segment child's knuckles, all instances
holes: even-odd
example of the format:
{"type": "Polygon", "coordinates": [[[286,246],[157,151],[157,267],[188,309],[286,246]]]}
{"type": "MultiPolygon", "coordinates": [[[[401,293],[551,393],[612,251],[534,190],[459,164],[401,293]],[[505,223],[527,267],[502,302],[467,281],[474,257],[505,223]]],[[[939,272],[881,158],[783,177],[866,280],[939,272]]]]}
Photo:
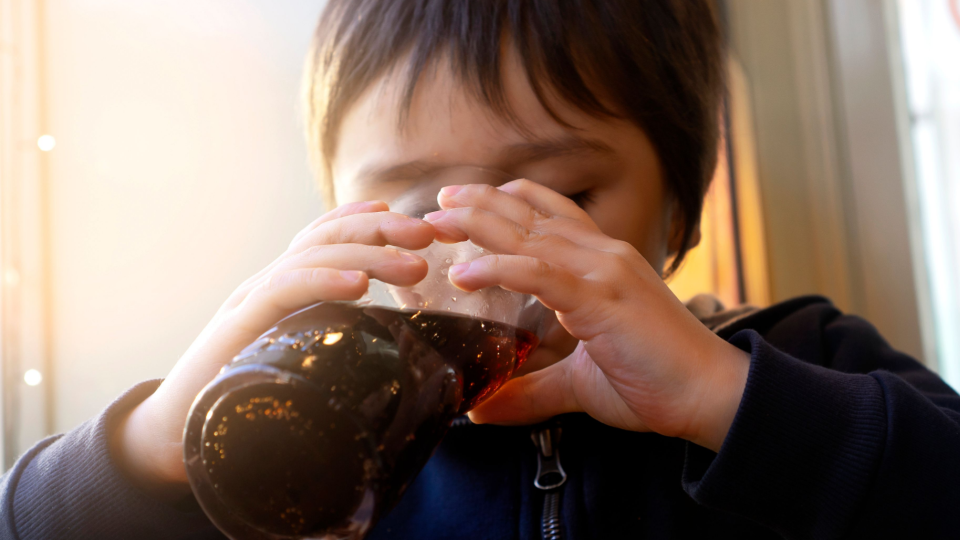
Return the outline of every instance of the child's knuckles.
{"type": "Polygon", "coordinates": [[[468,235],[458,227],[450,226],[444,226],[442,227],[438,227],[436,237],[439,241],[447,243],[454,243],[464,241],[468,239],[468,235]]]}
{"type": "Polygon", "coordinates": [[[554,220],[554,216],[533,206],[528,206],[525,221],[528,227],[534,229],[539,229],[549,227],[554,220]]]}
{"type": "Polygon", "coordinates": [[[639,253],[634,246],[628,242],[616,239],[611,239],[610,244],[607,248],[606,251],[626,260],[631,260],[639,253]]]}
{"type": "Polygon", "coordinates": [[[496,188],[486,184],[468,184],[463,187],[453,198],[464,201],[469,200],[477,200],[487,198],[496,195],[496,188]]]}
{"type": "Polygon", "coordinates": [[[548,280],[554,277],[556,273],[555,267],[549,263],[540,259],[532,259],[532,274],[541,282],[548,280]]]}
{"type": "Polygon", "coordinates": [[[494,254],[482,257],[476,260],[471,263],[469,276],[473,279],[483,281],[484,283],[493,282],[500,283],[501,276],[517,271],[517,266],[513,263],[512,257],[500,254],[494,254]]]}
{"type": "Polygon", "coordinates": [[[377,249],[377,258],[379,261],[393,263],[421,263],[424,259],[417,255],[391,247],[377,249]]]}
{"type": "Polygon", "coordinates": [[[539,185],[532,181],[525,178],[513,180],[501,186],[501,189],[515,196],[525,199],[533,194],[535,190],[539,185]]]}
{"type": "Polygon", "coordinates": [[[386,268],[395,271],[402,271],[411,269],[417,272],[422,267],[425,273],[427,266],[426,261],[418,255],[389,247],[385,248],[380,248],[375,252],[371,253],[367,259],[369,268],[382,269],[386,268]]]}
{"type": "Polygon", "coordinates": [[[299,233],[291,240],[282,256],[285,256],[296,251],[297,248],[303,241],[314,229],[309,230],[304,230],[299,233]]]}
{"type": "Polygon", "coordinates": [[[405,265],[401,266],[388,264],[377,265],[373,266],[367,270],[368,275],[374,279],[378,279],[385,282],[400,286],[408,286],[416,284],[425,278],[428,272],[428,267],[425,263],[421,265],[405,265]]]}
{"type": "Polygon", "coordinates": [[[529,248],[535,244],[540,243],[544,238],[541,232],[524,226],[518,223],[512,222],[513,234],[518,248],[523,247],[529,248]]]}
{"type": "Polygon", "coordinates": [[[389,211],[389,206],[386,202],[378,200],[370,200],[368,201],[363,201],[348,203],[342,206],[344,209],[341,215],[347,215],[359,213],[371,213],[389,211]]]}
{"type": "Polygon", "coordinates": [[[587,224],[578,220],[563,216],[548,214],[546,218],[539,221],[536,228],[545,234],[551,234],[564,237],[570,239],[583,238],[591,234],[595,231],[587,224]]]}
{"type": "Polygon", "coordinates": [[[557,234],[541,233],[536,241],[537,250],[537,255],[541,254],[549,260],[566,255],[568,257],[572,250],[577,250],[577,246],[567,238],[557,234]]]}
{"type": "Polygon", "coordinates": [[[315,289],[319,287],[321,292],[327,289],[349,288],[352,286],[340,277],[339,271],[329,268],[320,267],[318,268],[309,268],[299,272],[303,285],[309,286],[315,289]]]}
{"type": "Polygon", "coordinates": [[[585,341],[591,341],[599,335],[610,328],[613,317],[609,302],[603,302],[599,295],[593,288],[588,288],[576,301],[576,307],[560,314],[559,318],[564,326],[574,330],[572,334],[578,339],[585,341]]]}
{"type": "Polygon", "coordinates": [[[616,259],[611,262],[602,263],[593,271],[586,276],[589,284],[589,296],[595,298],[603,303],[619,302],[624,296],[624,292],[629,286],[630,282],[618,266],[620,264],[616,259]]]}
{"type": "Polygon", "coordinates": [[[346,227],[345,218],[341,217],[322,224],[295,243],[292,249],[302,248],[304,243],[319,245],[337,243],[341,243],[346,227]]]}
{"type": "Polygon", "coordinates": [[[386,209],[386,204],[381,201],[362,201],[358,202],[347,203],[325,213],[298,232],[290,243],[291,247],[304,237],[319,227],[326,223],[345,216],[360,213],[380,211],[386,209]]]}
{"type": "Polygon", "coordinates": [[[384,241],[384,234],[387,230],[384,226],[386,213],[366,213],[340,217],[319,226],[312,243],[319,244],[339,244],[352,242],[376,245],[382,245],[384,241]]]}
{"type": "Polygon", "coordinates": [[[434,225],[414,218],[392,214],[385,214],[377,218],[375,224],[371,229],[375,234],[376,241],[388,243],[395,242],[419,242],[427,238],[432,239],[435,230],[434,225]]]}
{"type": "Polygon", "coordinates": [[[366,272],[360,272],[360,278],[355,281],[346,281],[339,271],[327,268],[313,268],[305,271],[304,288],[309,291],[314,300],[351,300],[361,297],[367,289],[368,279],[366,272]]]}
{"type": "Polygon", "coordinates": [[[594,272],[602,281],[623,281],[628,280],[635,275],[635,263],[620,255],[608,251],[597,253],[598,263],[594,272]]]}
{"type": "Polygon", "coordinates": [[[481,211],[473,207],[462,207],[448,209],[442,220],[431,223],[436,229],[438,234],[453,237],[458,237],[483,226],[481,211]]]}
{"type": "Polygon", "coordinates": [[[448,211],[448,215],[453,218],[451,225],[463,227],[470,227],[482,223],[482,216],[484,212],[475,207],[468,207],[458,208],[448,211]]]}
{"type": "Polygon", "coordinates": [[[329,245],[312,245],[299,252],[294,258],[299,262],[305,264],[322,259],[330,252],[329,245]]]}
{"type": "MultiPolygon", "coordinates": [[[[238,294],[246,295],[260,280],[262,275],[264,274],[264,269],[259,272],[251,276],[242,282],[234,291],[231,295],[232,297],[238,294]]],[[[270,264],[273,266],[278,263],[275,262],[270,264]]]]}
{"type": "Polygon", "coordinates": [[[261,295],[270,296],[274,296],[282,294],[291,289],[300,289],[321,277],[331,271],[329,269],[309,268],[307,269],[283,270],[272,272],[266,276],[262,283],[257,288],[261,295]]]}
{"type": "Polygon", "coordinates": [[[270,272],[255,288],[253,293],[267,296],[281,289],[286,283],[288,279],[287,272],[270,272]]]}
{"type": "Polygon", "coordinates": [[[269,273],[256,289],[257,296],[263,296],[272,297],[283,293],[290,288],[295,288],[302,285],[306,280],[305,272],[301,270],[282,270],[269,273]]]}
{"type": "Polygon", "coordinates": [[[381,212],[388,210],[389,207],[384,201],[361,201],[346,203],[338,207],[327,214],[328,219],[333,219],[358,214],[381,212]]]}
{"type": "Polygon", "coordinates": [[[224,311],[228,311],[233,309],[240,305],[249,295],[251,291],[255,288],[255,284],[251,283],[244,283],[230,294],[230,295],[221,306],[220,310],[224,311]]]}
{"type": "Polygon", "coordinates": [[[542,289],[539,285],[557,277],[557,269],[549,263],[538,258],[517,256],[491,256],[497,260],[496,268],[497,272],[506,275],[512,275],[519,273],[521,277],[518,281],[524,285],[528,294],[536,294],[542,289]]]}
{"type": "Polygon", "coordinates": [[[615,304],[619,303],[626,299],[629,292],[628,288],[624,286],[625,281],[621,280],[615,280],[604,283],[602,287],[603,295],[610,303],[615,304]]]}

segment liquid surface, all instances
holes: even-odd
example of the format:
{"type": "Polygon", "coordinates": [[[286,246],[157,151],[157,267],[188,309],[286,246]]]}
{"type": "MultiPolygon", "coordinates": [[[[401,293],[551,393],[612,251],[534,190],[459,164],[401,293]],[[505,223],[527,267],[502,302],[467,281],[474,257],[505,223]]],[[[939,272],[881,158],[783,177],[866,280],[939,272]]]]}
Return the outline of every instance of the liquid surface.
{"type": "Polygon", "coordinates": [[[222,377],[238,367],[267,364],[295,375],[293,383],[257,384],[223,394],[206,416],[200,449],[205,469],[218,496],[236,517],[264,532],[287,536],[362,535],[378,517],[390,509],[433,452],[453,418],[471,409],[501,386],[523,362],[538,342],[533,334],[513,326],[446,313],[407,311],[326,303],[292,315],[238,356],[222,377]]]}

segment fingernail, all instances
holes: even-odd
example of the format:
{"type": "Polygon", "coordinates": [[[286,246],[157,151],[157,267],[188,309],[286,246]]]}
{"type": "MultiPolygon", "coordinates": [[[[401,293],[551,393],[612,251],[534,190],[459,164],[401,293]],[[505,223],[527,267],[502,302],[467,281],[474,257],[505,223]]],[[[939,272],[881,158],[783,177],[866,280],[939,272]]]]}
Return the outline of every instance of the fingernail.
{"type": "Polygon", "coordinates": [[[339,273],[342,278],[347,281],[352,282],[356,282],[360,280],[363,272],[359,271],[340,271],[339,273]]]}
{"type": "Polygon", "coordinates": [[[425,215],[423,219],[424,221],[431,222],[436,221],[443,218],[446,213],[445,209],[439,211],[431,212],[425,215]]]}
{"type": "Polygon", "coordinates": [[[461,190],[463,186],[457,185],[453,185],[444,187],[439,191],[445,196],[451,197],[455,195],[461,190]]]}
{"type": "Polygon", "coordinates": [[[465,263],[461,263],[451,266],[448,270],[448,275],[455,278],[463,274],[468,271],[471,265],[470,261],[465,263]]]}
{"type": "Polygon", "coordinates": [[[416,262],[420,261],[420,257],[408,252],[398,250],[399,255],[404,261],[409,262],[416,262]]]}

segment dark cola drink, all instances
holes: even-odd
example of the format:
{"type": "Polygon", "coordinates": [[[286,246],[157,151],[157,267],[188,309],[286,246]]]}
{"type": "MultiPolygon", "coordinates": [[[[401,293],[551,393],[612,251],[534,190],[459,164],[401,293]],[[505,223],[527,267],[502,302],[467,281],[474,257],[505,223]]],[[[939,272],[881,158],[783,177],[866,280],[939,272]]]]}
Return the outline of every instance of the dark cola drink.
{"type": "Polygon", "coordinates": [[[390,509],[426,462],[453,420],[502,386],[539,342],[534,334],[510,325],[448,313],[323,303],[289,317],[238,356],[196,400],[185,433],[185,453],[190,481],[203,508],[223,531],[235,538],[361,538],[378,518],[390,509]]]}

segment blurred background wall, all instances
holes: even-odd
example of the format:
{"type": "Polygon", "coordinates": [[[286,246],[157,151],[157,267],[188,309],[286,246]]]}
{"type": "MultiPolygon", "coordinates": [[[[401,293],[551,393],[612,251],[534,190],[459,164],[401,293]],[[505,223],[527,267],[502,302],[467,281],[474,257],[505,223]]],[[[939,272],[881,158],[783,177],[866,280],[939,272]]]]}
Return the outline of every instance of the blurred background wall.
{"type": "MultiPolygon", "coordinates": [[[[301,63],[322,4],[321,0],[0,0],[0,339],[4,464],[45,435],[75,427],[137,381],[164,376],[233,288],[280,253],[293,235],[323,210],[308,169],[297,109],[301,63]]],[[[957,0],[718,0],[730,40],[730,97],[723,120],[727,137],[703,219],[704,240],[670,284],[681,299],[709,291],[730,305],[746,302],[762,306],[802,294],[826,294],[843,310],[868,317],[892,343],[960,385],[960,222],[955,218],[960,184],[960,81],[960,12],[957,0]]]]}
{"type": "MultiPolygon", "coordinates": [[[[16,146],[24,185],[45,184],[44,201],[25,201],[23,215],[35,211],[44,216],[39,237],[25,239],[20,247],[30,250],[44,242],[47,275],[36,269],[19,272],[19,286],[48,286],[46,318],[25,322],[45,327],[21,340],[26,349],[47,330],[47,351],[23,350],[18,367],[7,374],[33,413],[19,418],[21,441],[8,449],[15,454],[46,433],[67,430],[93,415],[133,383],[165,375],[231,291],[285,249],[294,234],[321,213],[321,202],[312,184],[298,114],[301,63],[322,4],[314,0],[267,2],[260,0],[47,0],[43,2],[7,1],[5,22],[16,20],[20,47],[34,49],[10,74],[36,82],[22,92],[16,108],[43,111],[34,118],[22,118],[16,146]],[[18,374],[35,367],[44,379],[36,388],[23,385],[18,374]],[[35,141],[43,133],[54,135],[57,146],[47,153],[40,152],[35,141]],[[46,401],[30,401],[34,394],[46,390],[46,401]]],[[[21,306],[40,297],[28,294],[21,306]]]]}

